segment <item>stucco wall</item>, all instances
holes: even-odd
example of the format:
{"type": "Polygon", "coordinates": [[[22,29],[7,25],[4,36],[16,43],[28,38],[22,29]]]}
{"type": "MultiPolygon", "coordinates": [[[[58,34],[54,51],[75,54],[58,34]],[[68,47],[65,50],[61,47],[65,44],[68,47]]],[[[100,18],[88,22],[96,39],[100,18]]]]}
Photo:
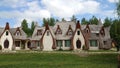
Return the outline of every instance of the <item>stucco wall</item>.
{"type": "Polygon", "coordinates": [[[43,38],[43,51],[52,51],[52,49],[53,41],[51,33],[49,32],[49,36],[47,36],[47,31],[48,31],[50,30],[47,30],[43,38]]]}
{"type": "Polygon", "coordinates": [[[81,42],[81,50],[84,44],[85,46],[85,40],[80,30],[81,29],[77,29],[74,37],[73,40],[74,49],[77,49],[76,45],[76,41],[79,39],[81,42]],[[80,31],[80,35],[77,35],[77,31],[80,31]]]}
{"type": "Polygon", "coordinates": [[[3,50],[8,50],[12,50],[13,43],[13,39],[11,34],[7,29],[3,34],[0,39],[1,43],[0,43],[2,47],[3,50]],[[7,39],[9,42],[9,47],[7,48],[8,49],[4,48],[4,41],[7,39]],[[6,37],[6,31],[8,31],[8,35],[6,37]]]}

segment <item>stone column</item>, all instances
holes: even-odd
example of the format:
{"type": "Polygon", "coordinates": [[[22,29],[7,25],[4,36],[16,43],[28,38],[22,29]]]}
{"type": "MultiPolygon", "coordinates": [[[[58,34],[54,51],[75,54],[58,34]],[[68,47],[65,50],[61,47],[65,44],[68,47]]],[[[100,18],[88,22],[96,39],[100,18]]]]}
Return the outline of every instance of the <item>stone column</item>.
{"type": "Polygon", "coordinates": [[[65,40],[63,40],[62,43],[63,46],[62,47],[63,51],[65,48],[65,40]]]}

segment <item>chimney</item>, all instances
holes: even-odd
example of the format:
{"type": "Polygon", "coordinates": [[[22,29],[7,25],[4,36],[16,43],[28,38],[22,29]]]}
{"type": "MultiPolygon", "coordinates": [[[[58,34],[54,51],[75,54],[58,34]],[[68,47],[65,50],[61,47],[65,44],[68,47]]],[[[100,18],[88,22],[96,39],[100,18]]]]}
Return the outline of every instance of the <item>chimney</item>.
{"type": "Polygon", "coordinates": [[[5,28],[5,30],[9,30],[10,29],[9,24],[7,21],[5,28]]]}

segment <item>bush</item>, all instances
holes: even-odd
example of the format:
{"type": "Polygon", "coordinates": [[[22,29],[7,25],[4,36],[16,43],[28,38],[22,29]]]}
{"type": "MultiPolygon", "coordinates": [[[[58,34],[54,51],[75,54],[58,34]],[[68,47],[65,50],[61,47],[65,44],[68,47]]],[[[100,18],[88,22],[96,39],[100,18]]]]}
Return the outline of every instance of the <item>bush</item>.
{"type": "Polygon", "coordinates": [[[0,44],[0,50],[2,50],[2,46],[0,44]]]}

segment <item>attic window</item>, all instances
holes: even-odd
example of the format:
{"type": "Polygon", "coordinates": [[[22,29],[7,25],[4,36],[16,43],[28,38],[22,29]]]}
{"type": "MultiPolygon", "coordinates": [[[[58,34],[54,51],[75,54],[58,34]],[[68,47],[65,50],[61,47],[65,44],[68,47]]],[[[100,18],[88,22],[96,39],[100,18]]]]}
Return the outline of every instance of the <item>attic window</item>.
{"type": "Polygon", "coordinates": [[[89,33],[89,29],[86,29],[86,32],[89,33]]]}
{"type": "Polygon", "coordinates": [[[9,31],[6,31],[6,35],[7,37],[9,33],[7,32],[9,31]]]}
{"type": "Polygon", "coordinates": [[[80,35],[80,31],[77,31],[77,35],[80,35]]]}
{"type": "Polygon", "coordinates": [[[16,36],[20,36],[20,32],[18,30],[16,33],[16,36]]]}
{"type": "Polygon", "coordinates": [[[62,34],[62,30],[61,30],[59,25],[57,25],[57,29],[55,33],[56,34],[62,34]]]}
{"type": "Polygon", "coordinates": [[[72,35],[73,33],[73,31],[72,30],[68,30],[68,35],[72,35]]]}
{"type": "Polygon", "coordinates": [[[37,30],[37,35],[42,35],[42,30],[37,30]]]}

